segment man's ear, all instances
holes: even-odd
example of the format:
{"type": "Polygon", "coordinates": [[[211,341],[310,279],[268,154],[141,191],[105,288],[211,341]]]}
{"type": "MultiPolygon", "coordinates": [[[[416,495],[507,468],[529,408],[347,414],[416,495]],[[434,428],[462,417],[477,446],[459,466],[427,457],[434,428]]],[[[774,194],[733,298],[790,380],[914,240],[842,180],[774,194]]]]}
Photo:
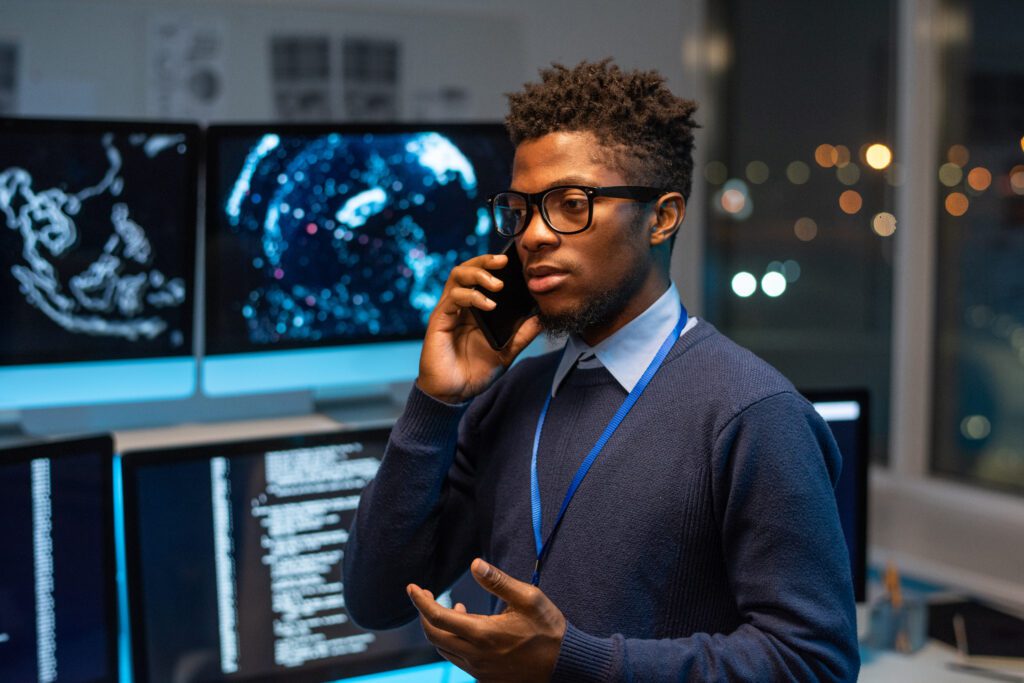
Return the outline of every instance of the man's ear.
{"type": "Polygon", "coordinates": [[[655,208],[655,221],[651,227],[650,244],[656,246],[668,242],[679,229],[685,217],[685,199],[679,192],[671,192],[663,195],[658,199],[655,208]]]}

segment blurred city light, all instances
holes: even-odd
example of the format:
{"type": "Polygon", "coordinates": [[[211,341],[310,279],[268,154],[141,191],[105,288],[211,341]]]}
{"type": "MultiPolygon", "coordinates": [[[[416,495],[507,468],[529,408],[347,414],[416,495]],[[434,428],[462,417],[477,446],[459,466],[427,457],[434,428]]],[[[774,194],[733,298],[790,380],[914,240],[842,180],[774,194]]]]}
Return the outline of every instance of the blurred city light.
{"type": "Polygon", "coordinates": [[[970,188],[978,192],[983,192],[991,185],[992,179],[991,173],[985,167],[975,167],[968,173],[967,182],[970,188]]]}
{"type": "Polygon", "coordinates": [[[949,162],[942,165],[939,170],[938,175],[940,182],[947,187],[952,187],[960,183],[963,178],[963,172],[960,166],[952,162],[949,162]]]}
{"type": "Polygon", "coordinates": [[[849,149],[843,145],[835,145],[836,157],[835,165],[839,168],[845,167],[849,163],[851,158],[849,149]]]}
{"type": "Polygon", "coordinates": [[[731,285],[733,292],[738,296],[742,298],[746,298],[752,295],[757,290],[757,280],[750,272],[741,271],[732,277],[731,285]]]}
{"type": "Polygon", "coordinates": [[[787,166],[786,173],[787,177],[791,183],[798,185],[804,184],[809,180],[810,172],[810,167],[802,161],[793,161],[787,166]]]}
{"type": "Polygon", "coordinates": [[[839,198],[839,205],[842,211],[848,214],[853,215],[861,210],[863,202],[861,195],[854,190],[847,190],[842,193],[839,198]]]}
{"type": "Polygon", "coordinates": [[[973,440],[980,440],[986,438],[991,432],[991,423],[985,416],[979,415],[973,415],[964,418],[961,423],[961,433],[967,438],[973,440]]]}
{"type": "Polygon", "coordinates": [[[969,152],[965,146],[957,144],[950,147],[947,154],[948,161],[960,167],[966,166],[970,157],[969,152]]]}
{"type": "Polygon", "coordinates": [[[873,217],[872,222],[872,228],[875,233],[883,237],[889,237],[893,235],[896,229],[897,220],[893,214],[886,212],[880,212],[873,217]]]}
{"type": "Polygon", "coordinates": [[[782,271],[788,283],[793,283],[799,280],[802,270],[798,262],[794,260],[790,259],[784,262],[782,271]]]}
{"type": "Polygon", "coordinates": [[[854,163],[848,163],[840,167],[837,167],[836,174],[839,181],[843,184],[849,186],[856,184],[860,178],[860,170],[858,165],[854,163]]]}
{"type": "Polygon", "coordinates": [[[892,161],[892,153],[888,146],[880,143],[876,143],[869,146],[866,150],[864,156],[866,163],[872,168],[876,170],[882,170],[888,167],[892,161]]]}
{"type": "Polygon", "coordinates": [[[770,173],[769,167],[764,162],[755,160],[749,163],[746,167],[746,176],[750,182],[758,185],[767,181],[769,177],[770,173]]]}
{"type": "Polygon", "coordinates": [[[964,215],[969,207],[969,200],[963,193],[957,192],[953,192],[948,195],[945,200],[945,208],[950,215],[957,217],[964,215]]]}
{"type": "Polygon", "coordinates": [[[715,185],[720,185],[725,182],[728,176],[727,168],[724,163],[717,161],[710,161],[705,167],[704,175],[708,182],[715,185]]]}
{"type": "Polygon", "coordinates": [[[786,291],[787,283],[785,276],[781,273],[776,271],[765,273],[761,280],[761,289],[767,296],[775,298],[781,295],[786,291]]]}
{"type": "Polygon", "coordinates": [[[799,240],[806,242],[813,240],[816,236],[818,231],[818,227],[815,221],[808,217],[801,217],[795,221],[794,228],[794,233],[799,240]]]}
{"type": "Polygon", "coordinates": [[[1024,165],[1016,165],[1010,172],[1009,179],[1011,190],[1018,195],[1024,195],[1024,165]]]}
{"type": "Polygon", "coordinates": [[[815,160],[822,168],[829,168],[835,166],[838,159],[838,153],[835,147],[829,144],[820,144],[815,151],[815,160]]]}
{"type": "Polygon", "coordinates": [[[721,190],[715,196],[715,205],[735,220],[744,220],[752,214],[753,204],[747,184],[742,180],[734,178],[725,182],[721,190]]]}

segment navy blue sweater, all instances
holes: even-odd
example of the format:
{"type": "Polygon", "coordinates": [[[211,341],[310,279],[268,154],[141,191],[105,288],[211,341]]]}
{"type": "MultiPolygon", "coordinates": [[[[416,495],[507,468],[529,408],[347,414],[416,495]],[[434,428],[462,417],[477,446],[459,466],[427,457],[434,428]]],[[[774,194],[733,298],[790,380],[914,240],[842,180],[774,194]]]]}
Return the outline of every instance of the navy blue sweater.
{"type": "MultiPolygon", "coordinates": [[[[569,621],[553,681],[743,680],[748,681],[852,681],[859,671],[852,580],[832,489],[840,471],[840,457],[827,425],[778,372],[703,322],[676,343],[659,372],[595,463],[571,503],[545,561],[540,587],[569,621]]],[[[352,619],[367,628],[393,628],[417,616],[404,589],[411,581],[440,594],[465,572],[472,557],[480,556],[522,581],[530,580],[535,557],[531,521],[529,471],[534,429],[558,361],[558,353],[521,361],[467,408],[441,403],[414,389],[393,434],[376,479],[364,490],[344,556],[345,598],[352,619]]],[[[626,394],[605,369],[571,371],[551,405],[537,455],[545,535],[550,528],[570,479],[626,394]]]]}

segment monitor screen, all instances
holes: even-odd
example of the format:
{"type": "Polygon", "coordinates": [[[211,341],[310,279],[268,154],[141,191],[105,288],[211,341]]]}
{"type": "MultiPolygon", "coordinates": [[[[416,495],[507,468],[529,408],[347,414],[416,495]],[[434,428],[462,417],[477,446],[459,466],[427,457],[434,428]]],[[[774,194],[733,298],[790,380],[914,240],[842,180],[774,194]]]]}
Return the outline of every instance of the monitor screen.
{"type": "Polygon", "coordinates": [[[839,448],[843,463],[839,481],[836,486],[836,497],[840,518],[850,557],[856,600],[861,603],[866,600],[867,536],[869,441],[869,398],[866,390],[851,390],[847,391],[819,391],[803,392],[829,426],[839,448]]]}
{"type": "Polygon", "coordinates": [[[112,490],[112,440],[107,436],[0,450],[0,516],[6,531],[0,549],[0,680],[48,683],[96,683],[117,681],[117,623],[112,490]]]}
{"type": "MultiPolygon", "coordinates": [[[[423,665],[439,659],[415,622],[394,631],[367,632],[354,625],[346,614],[343,595],[342,552],[361,490],[374,477],[387,442],[389,429],[368,430],[133,453],[123,456],[126,534],[133,661],[136,680],[163,683],[195,681],[327,681],[423,665]]],[[[427,665],[419,680],[435,680],[438,669],[427,665]]]]}
{"type": "Polygon", "coordinates": [[[188,125],[125,122],[0,119],[0,308],[5,314],[6,333],[0,336],[0,409],[176,397],[192,393],[195,370],[192,341],[194,262],[197,209],[198,128],[188,125]]]}
{"type": "Polygon", "coordinates": [[[508,186],[513,150],[505,129],[498,125],[379,126],[326,126],[211,126],[208,143],[206,259],[206,357],[203,389],[212,394],[410,379],[415,375],[418,343],[453,265],[499,247],[486,206],[486,196],[508,186]],[[346,347],[342,355],[323,354],[346,347]],[[282,356],[281,350],[306,351],[282,356]]]}

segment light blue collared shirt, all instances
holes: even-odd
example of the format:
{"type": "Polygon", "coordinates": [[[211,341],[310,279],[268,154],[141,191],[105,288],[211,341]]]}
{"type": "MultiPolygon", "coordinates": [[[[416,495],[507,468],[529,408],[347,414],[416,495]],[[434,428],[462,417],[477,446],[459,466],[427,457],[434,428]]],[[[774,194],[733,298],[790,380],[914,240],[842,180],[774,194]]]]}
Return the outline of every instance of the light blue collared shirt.
{"type": "MultiPolygon", "coordinates": [[[[555,395],[562,382],[579,359],[579,367],[585,369],[603,366],[628,393],[633,389],[657,353],[665,338],[674,328],[680,316],[680,296],[675,284],[671,283],[669,288],[646,310],[593,348],[575,334],[569,336],[552,384],[551,393],[555,395]]],[[[691,316],[679,336],[685,334],[697,325],[698,320],[691,316]]]]}

